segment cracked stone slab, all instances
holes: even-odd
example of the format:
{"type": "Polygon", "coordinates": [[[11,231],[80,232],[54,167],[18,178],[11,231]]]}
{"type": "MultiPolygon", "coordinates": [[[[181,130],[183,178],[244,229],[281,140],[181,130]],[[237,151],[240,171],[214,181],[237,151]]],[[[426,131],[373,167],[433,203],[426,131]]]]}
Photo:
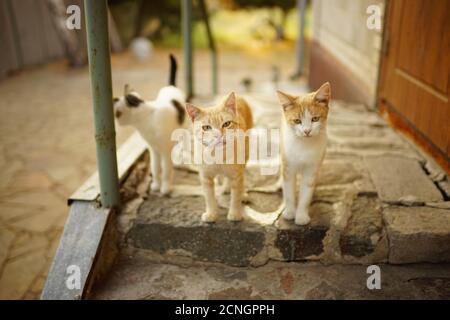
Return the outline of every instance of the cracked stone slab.
{"type": "Polygon", "coordinates": [[[288,221],[281,217],[277,220],[275,224],[277,228],[274,246],[281,254],[282,260],[289,261],[300,261],[309,259],[313,259],[323,253],[324,249],[323,241],[330,226],[330,222],[334,214],[334,210],[331,203],[323,200],[317,201],[317,197],[313,201],[310,211],[311,223],[306,226],[299,226],[294,224],[293,221],[288,221]]]}
{"type": "Polygon", "coordinates": [[[402,263],[429,262],[446,262],[450,261],[450,210],[425,207],[391,207],[385,209],[383,213],[389,239],[389,262],[397,264],[402,263]]]}
{"type": "MultiPolygon", "coordinates": [[[[351,208],[352,214],[348,222],[346,227],[342,233],[340,239],[340,247],[342,255],[350,255],[356,257],[361,257],[369,255],[373,253],[381,241],[383,233],[383,224],[380,204],[377,198],[369,197],[357,197],[353,202],[351,208]]],[[[384,254],[387,256],[387,247],[384,254]]]]}
{"type": "Polygon", "coordinates": [[[407,158],[392,156],[366,156],[365,161],[380,198],[382,201],[395,204],[401,202],[404,198],[413,199],[418,202],[436,202],[443,201],[442,195],[431,180],[428,177],[417,161],[407,158]]]}

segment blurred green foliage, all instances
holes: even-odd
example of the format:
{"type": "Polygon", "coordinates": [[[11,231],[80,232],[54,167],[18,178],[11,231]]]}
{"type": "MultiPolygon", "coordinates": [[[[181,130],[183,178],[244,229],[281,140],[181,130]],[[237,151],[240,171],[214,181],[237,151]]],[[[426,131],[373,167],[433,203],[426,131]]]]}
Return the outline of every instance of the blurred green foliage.
{"type": "MultiPolygon", "coordinates": [[[[282,40],[290,42],[295,41],[298,33],[298,16],[295,8],[296,0],[207,0],[207,4],[210,14],[210,21],[213,33],[217,42],[220,47],[256,47],[282,40]]],[[[168,47],[180,47],[182,42],[181,35],[181,0],[109,0],[110,8],[122,39],[126,45],[134,38],[138,36],[145,36],[158,45],[168,47]]],[[[194,1],[193,24],[193,39],[195,47],[204,48],[208,46],[205,29],[196,1],[194,1]]],[[[310,14],[306,16],[306,36],[310,36],[310,14]]]]}

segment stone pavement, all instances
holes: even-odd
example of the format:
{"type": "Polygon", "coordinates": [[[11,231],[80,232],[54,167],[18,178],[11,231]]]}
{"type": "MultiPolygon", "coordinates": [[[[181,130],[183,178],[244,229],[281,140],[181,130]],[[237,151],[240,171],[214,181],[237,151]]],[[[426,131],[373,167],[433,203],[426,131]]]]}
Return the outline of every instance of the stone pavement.
{"type": "Polygon", "coordinates": [[[309,299],[441,299],[448,300],[450,296],[450,265],[407,265],[403,266],[381,265],[381,290],[369,290],[366,286],[368,275],[366,266],[356,265],[323,265],[317,262],[299,263],[284,263],[273,261],[259,268],[240,268],[217,264],[206,264],[202,263],[182,264],[156,263],[144,257],[122,258],[116,266],[107,282],[102,282],[97,288],[93,299],[235,299],[243,300],[254,299],[292,299],[296,300],[309,299]]]}
{"type": "MultiPolygon", "coordinates": [[[[68,70],[62,61],[22,72],[0,82],[0,285],[0,299],[35,299],[39,297],[68,213],[67,199],[96,168],[94,136],[90,92],[90,83],[87,68],[68,70]]],[[[278,63],[285,77],[294,68],[289,65],[289,61],[294,61],[294,50],[278,52],[274,50],[265,55],[256,55],[231,52],[221,52],[220,63],[220,88],[225,91],[239,87],[241,77],[258,74],[254,79],[256,88],[263,86],[270,77],[271,63],[278,63]]],[[[168,51],[157,49],[149,62],[136,62],[128,53],[112,56],[113,74],[113,88],[117,94],[122,93],[124,83],[129,83],[148,99],[155,96],[158,89],[166,84],[168,76],[168,51]]],[[[195,57],[195,75],[198,93],[209,93],[210,70],[208,52],[197,51],[195,57]]],[[[122,143],[133,130],[116,127],[118,144],[122,143]]],[[[183,76],[179,73],[178,80],[181,85],[183,76]]],[[[181,57],[179,50],[171,50],[181,57]]],[[[180,71],[184,66],[180,62],[180,71]]]]}
{"type": "MultiPolygon", "coordinates": [[[[297,226],[280,218],[282,197],[276,183],[278,176],[261,176],[257,163],[248,165],[246,185],[249,197],[243,222],[233,223],[225,219],[230,195],[219,195],[222,216],[216,224],[202,223],[200,218],[204,205],[197,173],[180,169],[176,171],[176,187],[171,197],[162,197],[157,194],[142,195],[142,190],[148,190],[148,179],[140,184],[141,196],[131,198],[119,216],[118,225],[123,237],[121,258],[110,274],[98,287],[95,298],[145,298],[189,298],[193,299],[216,298],[266,298],[283,299],[328,298],[365,299],[396,298],[419,299],[450,298],[450,208],[449,196],[441,186],[449,183],[445,174],[401,136],[397,134],[375,113],[362,106],[334,101],[330,107],[328,149],[311,207],[312,223],[307,226],[297,226]],[[385,290],[371,291],[366,288],[366,267],[369,263],[381,266],[385,290]],[[425,263],[438,263],[398,266],[394,264],[425,263]]],[[[278,127],[280,116],[280,108],[271,96],[253,95],[248,98],[258,127],[278,127]]]]}

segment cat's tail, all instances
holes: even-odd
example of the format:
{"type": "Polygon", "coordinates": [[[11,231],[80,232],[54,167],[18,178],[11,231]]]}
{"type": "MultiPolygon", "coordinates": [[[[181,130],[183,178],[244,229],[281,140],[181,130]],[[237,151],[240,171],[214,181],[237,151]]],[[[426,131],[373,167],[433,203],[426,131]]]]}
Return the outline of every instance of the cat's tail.
{"type": "Polygon", "coordinates": [[[176,86],[176,78],[177,66],[177,62],[175,56],[172,54],[169,55],[170,61],[170,68],[169,81],[169,85],[174,86],[176,86]]]}

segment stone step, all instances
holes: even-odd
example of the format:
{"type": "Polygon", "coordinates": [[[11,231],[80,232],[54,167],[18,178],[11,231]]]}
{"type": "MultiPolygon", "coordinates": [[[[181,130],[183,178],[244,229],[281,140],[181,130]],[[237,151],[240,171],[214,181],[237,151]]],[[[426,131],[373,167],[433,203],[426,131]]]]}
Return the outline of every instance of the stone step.
{"type": "Polygon", "coordinates": [[[282,198],[281,191],[274,192],[273,184],[277,181],[277,177],[258,175],[258,168],[248,168],[247,181],[250,187],[248,202],[245,207],[244,222],[230,222],[225,219],[230,195],[217,195],[220,207],[220,218],[215,224],[201,222],[200,217],[204,209],[204,202],[196,174],[177,170],[177,180],[183,182],[184,186],[177,186],[171,197],[163,197],[151,193],[138,210],[136,218],[126,236],[128,244],[133,247],[169,257],[178,256],[186,256],[196,260],[223,263],[234,266],[256,266],[264,264],[269,260],[292,261],[321,260],[335,262],[347,261],[382,262],[387,260],[387,243],[383,228],[380,205],[374,195],[359,194],[353,182],[362,180],[364,175],[346,164],[341,169],[347,171],[338,178],[333,174],[331,167],[339,167],[341,164],[325,165],[311,207],[311,223],[307,226],[297,226],[293,222],[284,220],[281,216],[282,208],[282,198]],[[329,185],[332,181],[341,183],[333,186],[329,185]]]}
{"type": "Polygon", "coordinates": [[[220,207],[220,219],[214,224],[201,222],[200,217],[204,210],[204,202],[196,173],[177,170],[177,179],[182,182],[170,197],[163,197],[157,194],[150,194],[142,203],[126,235],[127,244],[132,248],[167,258],[186,257],[196,261],[216,262],[234,266],[261,266],[270,260],[285,261],[322,261],[326,263],[404,263],[450,261],[450,210],[441,208],[446,202],[439,202],[437,207],[423,205],[412,207],[381,201],[371,185],[365,192],[360,185],[370,185],[370,181],[364,181],[368,176],[355,164],[343,166],[346,171],[339,178],[333,177],[331,168],[339,168],[341,164],[326,162],[311,205],[311,223],[307,226],[298,226],[282,218],[282,192],[273,190],[277,177],[263,177],[257,174],[258,168],[249,168],[247,174],[249,189],[248,202],[245,206],[245,216],[243,222],[230,222],[225,219],[230,195],[217,195],[220,207]]]}

